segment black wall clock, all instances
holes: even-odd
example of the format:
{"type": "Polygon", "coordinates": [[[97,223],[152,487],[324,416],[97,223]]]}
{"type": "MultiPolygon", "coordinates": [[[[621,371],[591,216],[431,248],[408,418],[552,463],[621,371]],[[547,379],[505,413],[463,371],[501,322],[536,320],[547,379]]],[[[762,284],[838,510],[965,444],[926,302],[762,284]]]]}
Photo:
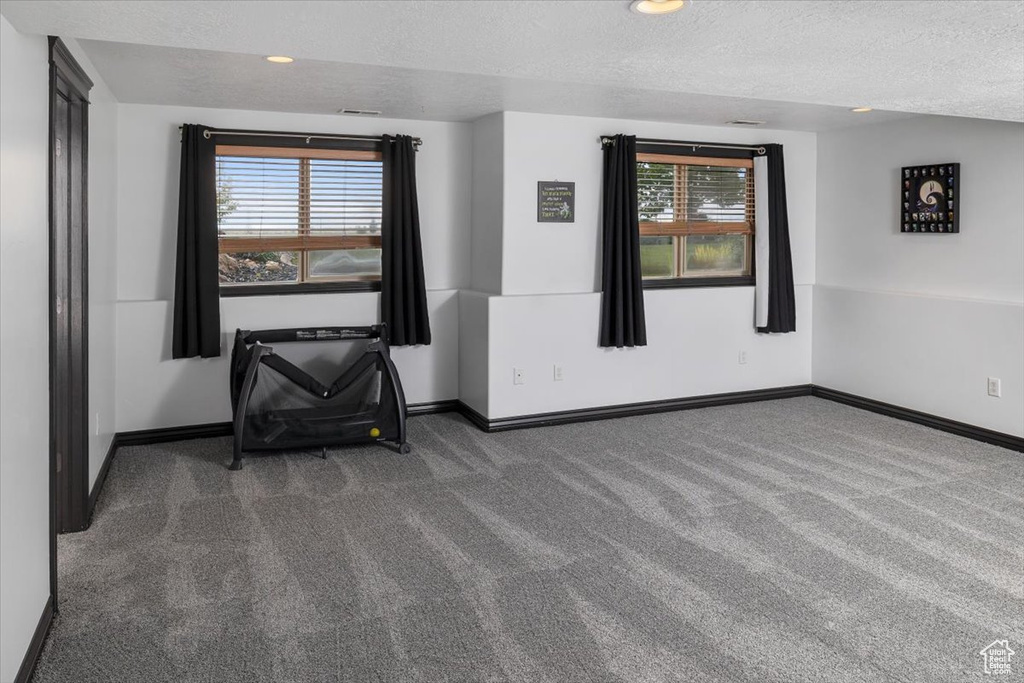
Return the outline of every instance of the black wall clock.
{"type": "Polygon", "coordinates": [[[902,167],[900,181],[901,211],[900,230],[904,233],[959,233],[960,163],[946,163],[933,165],[902,167]]]}

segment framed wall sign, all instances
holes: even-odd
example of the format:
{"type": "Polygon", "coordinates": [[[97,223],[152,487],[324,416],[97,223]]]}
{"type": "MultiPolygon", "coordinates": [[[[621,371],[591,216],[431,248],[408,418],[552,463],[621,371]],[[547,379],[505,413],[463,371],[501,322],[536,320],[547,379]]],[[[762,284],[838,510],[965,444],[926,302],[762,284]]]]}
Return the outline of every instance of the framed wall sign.
{"type": "Polygon", "coordinates": [[[960,163],[946,163],[931,165],[902,167],[900,181],[901,212],[900,229],[902,233],[959,233],[960,163]]]}
{"type": "Polygon", "coordinates": [[[538,181],[537,216],[538,222],[549,222],[572,223],[575,219],[575,182],[547,181],[538,181]]]}

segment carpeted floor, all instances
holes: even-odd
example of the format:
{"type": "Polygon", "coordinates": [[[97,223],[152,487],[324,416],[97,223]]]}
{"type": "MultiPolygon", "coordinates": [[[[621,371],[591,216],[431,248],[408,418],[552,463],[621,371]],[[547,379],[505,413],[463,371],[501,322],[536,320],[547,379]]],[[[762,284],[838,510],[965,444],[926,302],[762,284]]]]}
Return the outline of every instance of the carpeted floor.
{"type": "Polygon", "coordinates": [[[1004,637],[1019,654],[1011,680],[1024,677],[1024,455],[810,397],[487,435],[453,414],[410,419],[413,454],[405,457],[377,447],[334,450],[325,462],[311,452],[249,459],[241,472],[228,472],[229,438],[122,449],[116,456],[90,531],[60,538],[60,612],[35,674],[35,682],[420,681],[739,681],[762,682],[883,681],[960,682],[985,679],[979,651],[1004,637]]]}

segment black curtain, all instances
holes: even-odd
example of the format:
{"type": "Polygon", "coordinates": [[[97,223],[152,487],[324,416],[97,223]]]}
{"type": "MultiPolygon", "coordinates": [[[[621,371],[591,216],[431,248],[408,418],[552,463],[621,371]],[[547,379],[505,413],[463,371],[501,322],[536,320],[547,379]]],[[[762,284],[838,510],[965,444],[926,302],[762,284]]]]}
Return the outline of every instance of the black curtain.
{"type": "Polygon", "coordinates": [[[384,135],[382,145],[383,175],[381,320],[387,324],[390,343],[395,346],[429,344],[431,340],[422,257],[415,168],[415,151],[411,136],[398,135],[393,137],[384,135]]]}
{"type": "Polygon", "coordinates": [[[599,345],[603,347],[624,347],[645,346],[647,341],[640,261],[639,226],[637,199],[636,137],[619,134],[604,145],[603,188],[603,248],[602,297],[599,345]]]}
{"type": "Polygon", "coordinates": [[[765,144],[768,170],[769,255],[768,316],[766,326],[758,328],[758,332],[779,333],[796,331],[796,316],[791,252],[789,233],[783,150],[781,144],[765,144]]]}
{"type": "Polygon", "coordinates": [[[172,358],[211,357],[220,356],[220,334],[217,214],[216,199],[216,163],[215,144],[203,135],[204,125],[185,124],[181,131],[181,152],[172,350],[172,358]]]}

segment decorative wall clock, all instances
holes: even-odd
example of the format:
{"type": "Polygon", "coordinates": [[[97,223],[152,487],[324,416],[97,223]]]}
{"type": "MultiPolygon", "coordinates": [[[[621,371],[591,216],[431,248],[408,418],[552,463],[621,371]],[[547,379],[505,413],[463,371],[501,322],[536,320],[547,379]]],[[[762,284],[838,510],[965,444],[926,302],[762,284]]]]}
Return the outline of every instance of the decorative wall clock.
{"type": "Polygon", "coordinates": [[[959,233],[960,163],[947,163],[921,166],[903,167],[900,180],[901,212],[900,230],[904,233],[959,233]]]}

